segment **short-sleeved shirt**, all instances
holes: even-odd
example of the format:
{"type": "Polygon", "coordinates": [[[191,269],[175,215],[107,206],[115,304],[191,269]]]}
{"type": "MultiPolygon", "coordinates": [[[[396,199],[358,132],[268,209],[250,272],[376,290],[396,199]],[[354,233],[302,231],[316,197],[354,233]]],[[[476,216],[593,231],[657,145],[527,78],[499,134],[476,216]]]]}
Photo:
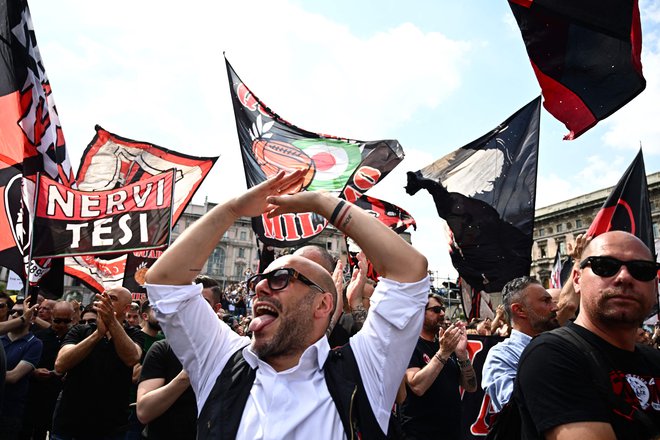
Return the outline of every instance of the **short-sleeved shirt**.
{"type": "MultiPolygon", "coordinates": [[[[405,433],[415,438],[424,439],[428,438],[461,439],[461,402],[459,389],[460,377],[460,369],[454,355],[452,354],[428,390],[421,397],[414,394],[407,386],[407,397],[401,409],[402,415],[402,425],[405,433]]],[[[408,368],[424,368],[440,348],[438,341],[428,341],[420,337],[411,358],[408,368]]]]}
{"type": "MultiPolygon", "coordinates": [[[[54,433],[72,435],[107,434],[124,431],[127,425],[129,398],[129,391],[132,381],[132,368],[125,365],[116,352],[113,341],[105,337],[98,342],[89,355],[67,373],[64,382],[63,389],[56,406],[53,427],[54,433]]],[[[77,344],[91,335],[97,326],[86,324],[74,326],[66,335],[62,345],[77,344]]],[[[123,327],[129,338],[141,347],[143,343],[141,328],[123,327]]]]}
{"type": "MultiPolygon", "coordinates": [[[[42,342],[31,333],[28,332],[26,335],[13,341],[12,342],[7,334],[0,337],[6,356],[6,370],[10,371],[17,367],[20,362],[25,362],[36,368],[40,360],[42,352],[42,342]]],[[[15,383],[5,383],[4,398],[0,412],[5,416],[14,417],[21,417],[24,410],[28,395],[31,374],[26,374],[20,380],[15,383]]]]}
{"type": "MultiPolygon", "coordinates": [[[[521,356],[514,395],[521,411],[523,439],[539,439],[550,429],[564,424],[589,421],[611,423],[618,440],[639,440],[645,438],[640,432],[638,424],[613,412],[605,396],[597,389],[592,374],[592,367],[584,353],[572,344],[546,332],[531,341],[521,356]]],[[[646,347],[637,346],[633,352],[615,347],[579,325],[568,325],[595,347],[612,364],[608,373],[612,389],[627,402],[643,410],[660,427],[660,351],[646,347]]]]}
{"type": "MultiPolygon", "coordinates": [[[[160,416],[147,425],[146,430],[148,439],[196,439],[197,408],[195,396],[191,386],[160,416]]],[[[183,369],[181,364],[172,350],[166,339],[154,343],[148,351],[143,364],[141,372],[140,382],[151,379],[165,379],[165,385],[171,382],[183,369]]]]}

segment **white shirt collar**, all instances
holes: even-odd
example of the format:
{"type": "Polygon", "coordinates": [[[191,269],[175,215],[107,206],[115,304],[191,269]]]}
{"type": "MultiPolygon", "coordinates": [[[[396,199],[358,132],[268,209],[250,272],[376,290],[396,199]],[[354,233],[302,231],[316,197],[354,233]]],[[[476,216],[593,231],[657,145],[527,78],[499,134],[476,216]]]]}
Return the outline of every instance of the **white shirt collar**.
{"type": "MultiPolygon", "coordinates": [[[[298,364],[291,368],[279,373],[292,373],[300,369],[305,370],[315,369],[321,370],[329,354],[330,348],[327,338],[325,335],[306,349],[301,356],[298,364]]],[[[245,359],[252,368],[259,368],[263,370],[272,370],[272,367],[260,359],[252,349],[251,344],[244,348],[243,354],[245,359]]]]}

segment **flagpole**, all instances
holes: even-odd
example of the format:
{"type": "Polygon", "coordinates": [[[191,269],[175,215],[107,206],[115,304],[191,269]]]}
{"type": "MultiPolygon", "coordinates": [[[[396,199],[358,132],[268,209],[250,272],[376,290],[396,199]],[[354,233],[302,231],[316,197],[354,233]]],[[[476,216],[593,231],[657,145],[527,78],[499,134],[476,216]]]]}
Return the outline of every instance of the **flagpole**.
{"type": "MultiPolygon", "coordinates": [[[[34,230],[34,226],[36,215],[37,204],[39,195],[40,182],[41,178],[41,173],[37,172],[36,178],[35,197],[34,195],[33,205],[32,218],[29,218],[29,212],[28,215],[30,226],[29,246],[28,261],[28,267],[26,275],[26,282],[24,288],[24,298],[27,299],[30,285],[30,276],[33,263],[32,261],[34,230]]],[[[35,298],[30,298],[30,305],[33,306],[35,301],[37,297],[35,288],[35,295],[31,295],[35,298]]]]}
{"type": "Polygon", "coordinates": [[[170,208],[169,229],[170,233],[168,235],[168,239],[167,248],[171,245],[172,234],[171,233],[173,225],[172,223],[174,211],[174,199],[176,179],[176,168],[171,169],[172,179],[172,186],[170,202],[170,208]]]}

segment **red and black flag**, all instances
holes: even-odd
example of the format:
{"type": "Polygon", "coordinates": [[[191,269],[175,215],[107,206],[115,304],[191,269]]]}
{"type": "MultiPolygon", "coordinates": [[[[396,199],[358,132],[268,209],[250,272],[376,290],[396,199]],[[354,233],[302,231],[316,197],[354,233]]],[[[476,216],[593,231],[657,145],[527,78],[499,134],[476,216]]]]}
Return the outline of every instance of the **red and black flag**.
{"type": "MultiPolygon", "coordinates": [[[[416,231],[416,222],[412,216],[405,210],[389,202],[365,195],[363,195],[353,203],[367,212],[398,234],[405,232],[411,225],[416,231]]],[[[357,255],[361,250],[357,244],[346,236],[346,246],[351,273],[354,271],[358,264],[357,255]]],[[[367,277],[377,282],[378,280],[378,274],[373,268],[371,262],[368,262],[367,277]]]]}
{"type": "Polygon", "coordinates": [[[44,258],[94,254],[105,254],[141,250],[165,248],[169,243],[171,227],[172,203],[174,187],[174,169],[113,190],[88,192],[72,189],[60,184],[45,176],[40,176],[37,183],[36,206],[32,251],[34,257],[44,258]]]}
{"type": "MultiPolygon", "coordinates": [[[[116,135],[96,126],[96,134],[83,155],[77,178],[78,189],[86,191],[109,191],[131,184],[141,182],[169,170],[175,170],[174,198],[172,204],[172,224],[175,224],[216,161],[218,157],[197,157],[184,154],[146,142],[136,141],[116,135]]],[[[107,287],[121,285],[133,288],[136,283],[144,282],[143,276],[146,269],[155,261],[154,254],[158,250],[146,253],[136,252],[108,255],[86,255],[66,258],[65,272],[85,282],[91,289],[101,292],[107,287]],[[134,274],[126,273],[127,269],[134,270],[134,274]]]]}
{"type": "MultiPolygon", "coordinates": [[[[368,142],[346,139],[310,132],[295,126],[278,116],[250,91],[226,60],[231,95],[246,179],[248,188],[257,185],[282,170],[290,172],[300,169],[307,170],[302,190],[327,190],[353,202],[388,174],[403,158],[403,150],[397,140],[387,140],[368,142]]],[[[314,213],[294,214],[286,214],[270,219],[265,216],[252,218],[252,227],[264,245],[278,247],[298,247],[320,233],[328,223],[324,218],[314,213]]]]}
{"type": "Polygon", "coordinates": [[[586,234],[594,237],[610,230],[619,230],[628,232],[635,235],[647,245],[650,251],[654,252],[655,248],[649,195],[642,151],[641,149],[610,194],[591,224],[586,234]]]}
{"type": "Polygon", "coordinates": [[[73,175],[51,89],[38,46],[28,6],[26,0],[10,0],[0,2],[0,206],[0,265],[10,269],[26,281],[26,273],[30,274],[29,278],[34,284],[49,270],[47,262],[33,262],[27,272],[29,256],[31,219],[33,207],[36,173],[41,172],[69,187],[73,182],[73,175]]]}
{"type": "Polygon", "coordinates": [[[544,98],[544,107],[570,130],[564,139],[574,139],[615,112],[644,90],[646,83],[642,73],[641,57],[641,31],[638,0],[509,0],[509,4],[518,23],[532,67],[541,87],[544,98]]]}
{"type": "Polygon", "coordinates": [[[516,277],[529,274],[530,266],[536,187],[540,105],[540,96],[522,108],[497,127],[483,136],[416,172],[408,172],[407,192],[413,195],[422,188],[427,189],[433,197],[439,216],[446,220],[451,232],[450,244],[452,261],[460,276],[477,291],[499,292],[505,283],[516,277]]]}

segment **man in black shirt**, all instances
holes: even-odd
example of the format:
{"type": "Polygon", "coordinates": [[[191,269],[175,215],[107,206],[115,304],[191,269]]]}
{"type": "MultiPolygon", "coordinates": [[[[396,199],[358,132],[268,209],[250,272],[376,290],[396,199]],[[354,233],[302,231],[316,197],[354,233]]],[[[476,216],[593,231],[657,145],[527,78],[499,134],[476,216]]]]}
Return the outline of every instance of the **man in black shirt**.
{"type": "Polygon", "coordinates": [[[65,336],[71,327],[74,313],[74,309],[71,303],[61,300],[53,302],[50,313],[51,326],[34,334],[42,341],[43,345],[41,360],[32,374],[28,402],[24,416],[21,437],[36,440],[42,440],[46,438],[47,432],[51,430],[52,418],[56,400],[62,388],[62,376],[54,373],[54,364],[65,336]]]}
{"type": "Polygon", "coordinates": [[[137,400],[137,415],[140,421],[147,425],[145,430],[146,438],[151,440],[162,439],[195,440],[196,436],[197,409],[195,396],[190,384],[187,374],[166,340],[162,340],[154,343],[147,353],[142,367],[137,400]]]}
{"type": "Polygon", "coordinates": [[[459,391],[459,384],[468,392],[474,392],[477,388],[475,373],[468,356],[466,330],[463,323],[452,324],[447,330],[441,331],[441,325],[444,321],[444,308],[441,296],[431,293],[428,298],[422,330],[405,376],[407,396],[402,408],[403,420],[402,425],[407,439],[420,439],[440,438],[450,440],[461,440],[461,399],[459,391]]]}
{"type": "Polygon", "coordinates": [[[611,231],[598,236],[585,248],[579,268],[573,270],[573,282],[580,299],[580,312],[574,324],[569,324],[569,328],[587,341],[604,360],[602,381],[594,374],[586,354],[571,343],[548,331],[534,339],[526,348],[521,357],[514,395],[520,409],[523,439],[636,440],[655,438],[660,427],[660,352],[651,348],[635,345],[636,331],[657,300],[657,266],[650,250],[636,237],[623,231],[611,231]],[[614,395],[628,407],[626,414],[609,402],[610,390],[598,388],[600,381],[610,387],[614,395]],[[656,432],[653,436],[633,414],[635,409],[641,410],[655,426],[656,432]]]}
{"type": "Polygon", "coordinates": [[[131,302],[131,293],[123,287],[116,287],[105,291],[102,295],[97,295],[94,307],[98,314],[96,326],[87,324],[74,326],[66,336],[55,363],[55,368],[58,373],[66,375],[62,392],[58,400],[54,415],[52,439],[123,439],[127,424],[129,389],[131,382],[132,368],[141,358],[142,334],[139,328],[126,327],[122,325],[131,302]]]}

